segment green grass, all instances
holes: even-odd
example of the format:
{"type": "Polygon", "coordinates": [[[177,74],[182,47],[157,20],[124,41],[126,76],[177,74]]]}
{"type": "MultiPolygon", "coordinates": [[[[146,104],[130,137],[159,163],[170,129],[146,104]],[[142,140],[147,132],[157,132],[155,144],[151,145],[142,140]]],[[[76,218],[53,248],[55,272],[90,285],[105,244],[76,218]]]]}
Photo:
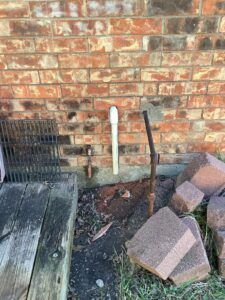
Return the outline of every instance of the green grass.
{"type": "Polygon", "coordinates": [[[225,286],[222,280],[217,273],[216,268],[216,256],[213,240],[213,235],[206,223],[206,204],[202,204],[193,215],[199,223],[201,230],[204,244],[206,248],[208,256],[212,269],[210,276],[203,282],[189,282],[179,286],[176,286],[169,281],[164,281],[152,274],[132,264],[123,250],[123,253],[115,258],[115,263],[118,274],[118,280],[120,300],[171,300],[175,299],[190,300],[225,300],[225,286]]]}

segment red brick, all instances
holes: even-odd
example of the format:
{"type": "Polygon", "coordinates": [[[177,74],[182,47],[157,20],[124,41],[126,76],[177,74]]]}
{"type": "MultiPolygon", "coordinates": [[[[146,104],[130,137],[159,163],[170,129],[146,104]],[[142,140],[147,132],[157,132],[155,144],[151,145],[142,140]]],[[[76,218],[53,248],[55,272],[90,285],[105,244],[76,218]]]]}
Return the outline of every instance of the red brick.
{"type": "Polygon", "coordinates": [[[220,2],[217,0],[203,0],[202,7],[202,13],[205,15],[222,14],[224,14],[225,12],[225,8],[222,1],[220,5],[220,2]]]}
{"type": "Polygon", "coordinates": [[[120,156],[120,164],[123,165],[149,165],[150,163],[150,156],[148,155],[131,155],[127,156],[120,156]]]}
{"type": "Polygon", "coordinates": [[[138,122],[134,122],[130,123],[130,131],[133,132],[142,132],[142,133],[146,132],[146,128],[144,123],[138,122]]]}
{"type": "Polygon", "coordinates": [[[162,142],[176,143],[177,142],[182,143],[187,141],[188,136],[186,132],[170,132],[166,133],[163,133],[162,136],[162,142]]]}
{"type": "Polygon", "coordinates": [[[59,62],[61,67],[64,68],[101,68],[108,67],[109,65],[109,59],[107,54],[59,54],[59,62]]]}
{"type": "Polygon", "coordinates": [[[69,98],[80,97],[99,96],[107,96],[108,94],[108,85],[106,84],[88,84],[90,85],[84,84],[76,84],[74,85],[63,85],[62,88],[62,96],[71,99],[69,98]]]}
{"type": "Polygon", "coordinates": [[[139,69],[129,69],[115,68],[113,69],[104,69],[90,70],[90,78],[91,82],[124,82],[139,81],[140,79],[140,74],[139,69]]]}
{"type": "MultiPolygon", "coordinates": [[[[225,197],[213,196],[211,196],[207,208],[207,224],[211,229],[216,230],[225,230],[225,197]]],[[[223,176],[223,174],[220,175],[223,176]]]]}
{"type": "Polygon", "coordinates": [[[7,69],[7,64],[6,59],[4,55],[0,55],[0,69],[7,69]]]}
{"type": "Polygon", "coordinates": [[[40,35],[45,36],[49,36],[52,34],[51,31],[51,22],[48,20],[10,20],[9,23],[10,30],[10,34],[13,36],[36,36],[40,35]]]}
{"type": "Polygon", "coordinates": [[[205,94],[207,85],[206,83],[202,82],[196,83],[198,82],[190,82],[184,83],[186,82],[182,82],[180,83],[161,83],[159,86],[159,95],[174,95],[193,94],[205,94]]]}
{"type": "Polygon", "coordinates": [[[44,85],[36,85],[38,86],[32,85],[21,85],[17,86],[13,86],[12,88],[13,92],[15,98],[42,98],[40,99],[47,98],[60,98],[61,94],[60,87],[56,85],[50,85],[52,86],[44,85]]]}
{"type": "Polygon", "coordinates": [[[204,65],[211,65],[212,53],[208,52],[167,52],[162,54],[162,65],[165,66],[190,66],[195,65],[199,66],[204,65]]]}
{"type": "Polygon", "coordinates": [[[139,99],[137,98],[112,98],[108,99],[94,99],[94,108],[97,110],[108,110],[111,106],[115,105],[116,106],[120,109],[128,109],[130,110],[139,108],[139,99]]]}
{"type": "Polygon", "coordinates": [[[136,52],[138,53],[121,53],[111,54],[110,57],[110,63],[112,67],[138,67],[155,66],[159,66],[161,62],[161,53],[157,52],[149,53],[142,53],[136,52]]]}
{"type": "Polygon", "coordinates": [[[99,135],[76,135],[75,138],[75,144],[81,145],[90,144],[99,144],[100,142],[99,135]]]}
{"type": "Polygon", "coordinates": [[[41,52],[56,52],[60,53],[71,52],[86,52],[88,51],[87,40],[86,38],[61,38],[53,39],[41,38],[37,38],[35,41],[36,51],[41,52]]]}
{"type": "Polygon", "coordinates": [[[205,108],[203,111],[203,119],[224,119],[225,117],[225,108],[205,108]]]}
{"type": "Polygon", "coordinates": [[[0,99],[9,98],[13,98],[13,94],[10,86],[8,86],[0,85],[0,99]]]}
{"type": "Polygon", "coordinates": [[[130,96],[143,95],[143,85],[140,83],[120,83],[116,84],[110,84],[110,95],[115,96],[130,96]]]}
{"type": "Polygon", "coordinates": [[[0,53],[21,53],[34,52],[34,45],[33,40],[29,39],[17,39],[1,38],[0,41],[0,53]]]}
{"type": "Polygon", "coordinates": [[[218,65],[225,65],[225,52],[215,52],[214,55],[213,60],[213,64],[218,65]]]}
{"type": "Polygon", "coordinates": [[[179,109],[176,114],[176,118],[181,118],[181,119],[185,118],[190,120],[201,119],[202,115],[202,109],[179,109]]]}
{"type": "Polygon", "coordinates": [[[210,82],[208,86],[208,94],[221,94],[225,93],[225,82],[210,82]]]}
{"type": "Polygon", "coordinates": [[[99,37],[93,36],[94,37],[89,37],[88,40],[89,45],[91,53],[92,52],[111,52],[113,49],[113,38],[110,36],[99,37]]]}
{"type": "MultiPolygon", "coordinates": [[[[125,134],[123,133],[119,135],[119,143],[129,144],[133,144],[137,143],[144,144],[148,143],[148,141],[146,133],[127,133],[125,134]]],[[[155,143],[157,144],[160,143],[160,134],[158,133],[153,133],[154,144],[155,143]]]]}
{"type": "Polygon", "coordinates": [[[40,77],[42,83],[84,83],[88,82],[88,70],[82,69],[63,69],[61,70],[41,70],[39,71],[40,77]]]}
{"type": "Polygon", "coordinates": [[[138,51],[142,49],[142,37],[138,36],[116,36],[114,37],[113,38],[113,51],[138,51]]]}
{"type": "Polygon", "coordinates": [[[2,1],[4,2],[0,2],[0,18],[24,18],[29,17],[29,8],[28,3],[24,2],[2,1]]]}
{"type": "Polygon", "coordinates": [[[218,147],[215,143],[206,142],[200,143],[202,142],[197,142],[193,143],[190,143],[188,146],[188,152],[205,152],[214,153],[216,152],[218,147]]]}
{"type": "Polygon", "coordinates": [[[113,2],[108,0],[91,0],[87,2],[87,8],[88,16],[94,17],[111,16],[133,16],[141,14],[143,9],[142,2],[143,1],[138,0],[134,0],[127,2],[122,1],[124,0],[114,0],[113,2]]]}
{"type": "Polygon", "coordinates": [[[17,112],[22,111],[41,111],[46,110],[45,101],[46,100],[36,99],[38,100],[31,99],[33,100],[23,100],[19,99],[21,100],[15,100],[11,101],[12,106],[13,110],[13,111],[17,112]]]}
{"type": "Polygon", "coordinates": [[[7,58],[8,67],[11,69],[46,69],[57,68],[58,66],[58,62],[57,57],[56,55],[44,54],[20,54],[18,55],[9,55],[5,58],[7,58]]]}
{"type": "Polygon", "coordinates": [[[91,98],[74,98],[70,99],[61,99],[60,104],[60,110],[77,110],[79,108],[81,110],[89,110],[89,111],[93,109],[93,102],[91,98]]]}
{"type": "Polygon", "coordinates": [[[141,76],[142,81],[178,81],[189,80],[189,78],[190,80],[191,70],[187,68],[175,68],[177,69],[171,68],[148,68],[146,69],[142,69],[141,76]]]}
{"type": "Polygon", "coordinates": [[[0,111],[3,112],[8,112],[12,110],[12,106],[10,100],[8,99],[1,99],[0,102],[0,111]]]}
{"type": "Polygon", "coordinates": [[[152,95],[156,95],[157,93],[157,84],[153,83],[146,83],[145,82],[144,87],[143,95],[147,96],[152,95]]]}
{"type": "Polygon", "coordinates": [[[80,0],[66,0],[68,1],[63,1],[45,2],[47,1],[30,2],[30,4],[31,16],[35,18],[52,18],[69,17],[73,18],[85,16],[85,12],[84,1],[80,0]]]}
{"type": "Polygon", "coordinates": [[[0,20],[0,36],[5,36],[3,37],[8,36],[10,35],[10,30],[9,21],[7,20],[0,20]]]}
{"type": "MultiPolygon", "coordinates": [[[[119,132],[129,132],[130,130],[130,124],[128,123],[123,123],[125,122],[121,123],[121,122],[118,124],[118,128],[119,132]]],[[[110,133],[111,131],[111,125],[108,123],[103,123],[102,130],[103,133],[110,133]]]]}
{"type": "Polygon", "coordinates": [[[161,123],[158,130],[161,132],[180,132],[178,131],[184,132],[188,132],[190,128],[190,122],[186,121],[171,121],[167,122],[161,122],[161,123]]]}
{"type": "Polygon", "coordinates": [[[60,36],[81,35],[102,35],[107,34],[107,25],[105,20],[57,20],[53,22],[53,26],[54,34],[60,36]]]}
{"type": "Polygon", "coordinates": [[[0,73],[1,80],[3,84],[35,84],[39,83],[39,80],[38,71],[2,71],[4,72],[0,73]]]}
{"type": "Polygon", "coordinates": [[[162,21],[160,18],[156,19],[152,18],[140,19],[135,19],[124,18],[120,19],[110,19],[110,23],[109,32],[111,34],[142,34],[146,35],[151,34],[161,34],[162,32],[162,21]]]}
{"type": "Polygon", "coordinates": [[[203,107],[201,108],[208,107],[225,107],[225,96],[218,95],[206,96],[200,95],[202,96],[190,96],[188,102],[188,107],[193,108],[198,108],[203,107]]]}
{"type": "Polygon", "coordinates": [[[223,68],[208,67],[206,68],[195,68],[193,71],[193,80],[223,80],[225,75],[225,67],[223,68]]]}
{"type": "Polygon", "coordinates": [[[209,132],[211,133],[206,133],[204,141],[205,140],[207,142],[222,143],[224,143],[225,141],[225,133],[217,132],[209,132]]]}
{"type": "Polygon", "coordinates": [[[221,21],[219,31],[223,33],[225,32],[225,17],[223,17],[221,21]]]}

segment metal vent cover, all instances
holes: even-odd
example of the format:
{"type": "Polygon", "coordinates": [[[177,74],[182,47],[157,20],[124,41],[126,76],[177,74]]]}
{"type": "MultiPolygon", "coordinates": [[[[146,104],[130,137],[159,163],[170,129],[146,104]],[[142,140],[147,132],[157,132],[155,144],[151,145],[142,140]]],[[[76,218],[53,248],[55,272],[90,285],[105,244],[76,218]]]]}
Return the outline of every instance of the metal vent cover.
{"type": "Polygon", "coordinates": [[[51,182],[59,180],[61,176],[58,143],[58,128],[55,120],[50,119],[48,120],[0,120],[0,141],[3,151],[3,156],[6,175],[6,180],[12,182],[31,182],[36,181],[40,182],[47,181],[51,182]]]}

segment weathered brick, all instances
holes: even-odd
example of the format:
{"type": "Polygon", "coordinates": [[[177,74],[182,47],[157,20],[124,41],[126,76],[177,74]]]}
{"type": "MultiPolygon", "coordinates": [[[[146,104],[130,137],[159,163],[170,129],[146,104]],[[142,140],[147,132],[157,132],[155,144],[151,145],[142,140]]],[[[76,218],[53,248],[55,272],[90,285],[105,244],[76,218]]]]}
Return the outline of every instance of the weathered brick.
{"type": "Polygon", "coordinates": [[[107,54],[59,54],[58,58],[59,60],[60,66],[63,68],[101,68],[108,67],[109,65],[109,58],[107,54]]]}
{"type": "Polygon", "coordinates": [[[57,57],[56,55],[44,54],[21,54],[17,55],[10,55],[6,56],[8,67],[8,68],[13,69],[49,69],[53,68],[53,69],[58,67],[58,62],[57,57]]]}
{"type": "Polygon", "coordinates": [[[188,138],[188,134],[185,132],[169,132],[167,133],[163,133],[162,136],[162,142],[174,143],[178,142],[181,143],[186,142],[188,138]]]}
{"type": "Polygon", "coordinates": [[[205,108],[203,111],[203,119],[224,119],[225,115],[225,109],[219,108],[205,108]]]}
{"type": "Polygon", "coordinates": [[[163,50],[169,51],[174,50],[172,51],[190,50],[194,50],[195,48],[196,40],[195,42],[196,37],[193,35],[183,36],[177,35],[173,35],[171,36],[165,36],[163,37],[162,46],[163,50]]]}
{"type": "Polygon", "coordinates": [[[121,53],[111,54],[110,57],[110,63],[112,67],[138,67],[155,66],[159,66],[161,62],[161,53],[157,52],[151,53],[142,53],[136,52],[138,53],[121,53]]]}
{"type": "Polygon", "coordinates": [[[148,68],[146,69],[142,69],[141,74],[141,80],[144,81],[179,81],[188,80],[190,79],[191,71],[190,69],[186,68],[148,68]]]}
{"type": "Polygon", "coordinates": [[[225,52],[215,52],[214,55],[213,60],[213,64],[218,65],[224,65],[225,63],[225,52]]]}
{"type": "Polygon", "coordinates": [[[56,52],[60,53],[71,52],[87,52],[88,48],[87,41],[87,39],[82,37],[83,38],[62,38],[52,39],[44,38],[37,38],[35,41],[36,50],[39,52],[56,52]]]}
{"type": "Polygon", "coordinates": [[[140,36],[115,36],[112,41],[113,45],[113,50],[116,51],[137,51],[142,50],[142,37],[140,36]]]}
{"type": "Polygon", "coordinates": [[[8,36],[10,35],[10,30],[9,21],[7,20],[0,20],[0,36],[5,36],[3,37],[8,36]]]}
{"type": "Polygon", "coordinates": [[[224,14],[225,12],[225,7],[223,3],[223,2],[217,0],[213,0],[207,1],[209,0],[203,0],[202,7],[202,13],[205,15],[222,14],[224,14]]]}
{"type": "Polygon", "coordinates": [[[41,70],[39,71],[40,77],[42,83],[84,83],[88,82],[88,70],[82,69],[62,69],[60,70],[41,70]]]}
{"type": "Polygon", "coordinates": [[[225,142],[225,133],[217,132],[209,132],[211,133],[206,133],[204,141],[205,140],[207,142],[221,143],[225,142]]]}
{"type": "Polygon", "coordinates": [[[223,80],[225,75],[225,67],[223,68],[217,68],[213,67],[201,68],[198,67],[193,70],[193,80],[223,80]]]}
{"type": "Polygon", "coordinates": [[[57,20],[53,22],[53,28],[54,34],[60,36],[81,35],[102,35],[107,34],[107,25],[105,20],[57,20]]]}
{"type": "Polygon", "coordinates": [[[148,15],[152,16],[157,15],[166,15],[164,16],[171,15],[182,15],[197,14],[199,11],[199,0],[194,0],[187,2],[188,1],[170,0],[165,1],[157,0],[149,0],[148,3],[148,15]]]}
{"type": "Polygon", "coordinates": [[[17,39],[5,38],[1,38],[0,41],[0,53],[21,53],[34,52],[35,46],[34,48],[34,43],[32,39],[17,39]]]}
{"type": "Polygon", "coordinates": [[[211,269],[210,266],[202,239],[198,223],[194,218],[190,217],[186,217],[182,219],[183,223],[188,226],[192,232],[196,239],[196,243],[185,256],[169,277],[176,285],[181,284],[190,281],[199,281],[203,280],[208,276],[211,269]]]}
{"type": "Polygon", "coordinates": [[[110,95],[113,96],[121,96],[119,95],[126,96],[130,96],[143,95],[143,85],[140,83],[118,83],[116,84],[110,84],[110,95]]]}
{"type": "Polygon", "coordinates": [[[128,69],[116,68],[114,69],[103,69],[91,70],[90,73],[90,78],[91,82],[124,82],[139,81],[140,79],[140,69],[128,69]]]}
{"type": "Polygon", "coordinates": [[[139,108],[139,99],[137,98],[132,97],[128,98],[121,98],[120,96],[120,98],[98,99],[99,98],[94,99],[94,108],[97,110],[107,110],[112,106],[114,105],[118,107],[116,108],[123,109],[128,109],[130,110],[139,108]]]}
{"type": "Polygon", "coordinates": [[[24,2],[2,1],[4,2],[0,2],[0,18],[24,18],[29,17],[29,8],[28,3],[24,2]]]}
{"type": "Polygon", "coordinates": [[[140,19],[121,18],[123,19],[110,19],[109,32],[111,34],[161,34],[162,32],[162,21],[159,17],[159,19],[150,18],[140,19]]]}
{"type": "Polygon", "coordinates": [[[3,99],[13,98],[13,95],[11,87],[6,85],[0,85],[0,98],[3,99]]]}
{"type": "Polygon", "coordinates": [[[42,98],[40,99],[47,98],[60,98],[61,94],[61,91],[59,86],[55,85],[47,86],[49,85],[20,85],[16,86],[12,86],[13,93],[15,98],[42,98]]]}
{"type": "Polygon", "coordinates": [[[0,55],[0,69],[7,69],[7,64],[6,59],[4,55],[0,55]]]}
{"type": "Polygon", "coordinates": [[[225,229],[225,197],[212,196],[210,199],[210,200],[207,207],[207,222],[208,226],[212,229],[218,229],[222,230],[225,229]]]}
{"type": "Polygon", "coordinates": [[[159,107],[162,111],[162,109],[164,110],[168,108],[181,108],[186,107],[187,100],[187,96],[155,96],[153,97],[142,97],[141,100],[141,105],[151,105],[156,108],[159,107]]]}
{"type": "Polygon", "coordinates": [[[184,132],[188,132],[190,128],[190,122],[188,121],[182,121],[176,120],[178,121],[161,122],[158,129],[161,132],[180,132],[178,131],[184,132]]]}
{"type": "Polygon", "coordinates": [[[157,93],[157,84],[155,83],[145,83],[143,89],[143,95],[145,96],[156,95],[157,93]]]}
{"type": "Polygon", "coordinates": [[[137,232],[131,240],[126,243],[127,251],[128,256],[135,262],[149,271],[159,276],[165,280],[171,274],[174,269],[191,248],[195,244],[196,240],[190,229],[167,207],[161,209],[146,222],[137,232]],[[168,244],[168,238],[170,241],[168,244]]]}
{"type": "Polygon", "coordinates": [[[79,17],[83,17],[85,16],[85,12],[84,1],[80,0],[68,0],[66,1],[53,1],[55,2],[37,1],[39,2],[34,1],[30,2],[30,6],[31,16],[34,18],[52,18],[69,17],[74,18],[79,17]]]}
{"type": "Polygon", "coordinates": [[[88,84],[90,85],[84,84],[74,84],[72,85],[62,85],[62,96],[68,99],[70,99],[76,97],[81,97],[100,96],[107,96],[108,94],[108,85],[106,84],[88,84]]]}
{"type": "Polygon", "coordinates": [[[89,45],[91,53],[92,52],[111,52],[113,49],[113,38],[111,36],[107,36],[99,37],[93,36],[95,37],[89,37],[88,40],[89,45]]]}
{"type": "Polygon", "coordinates": [[[168,82],[170,83],[160,83],[159,86],[159,95],[174,95],[193,94],[205,94],[207,86],[206,83],[202,82],[188,82],[172,83],[168,82]]]}
{"type": "Polygon", "coordinates": [[[175,193],[174,193],[170,202],[170,207],[172,207],[175,211],[179,213],[190,212],[194,211],[197,206],[202,202],[204,195],[199,189],[194,186],[191,182],[186,181],[176,188],[175,193]]]}
{"type": "Polygon", "coordinates": [[[11,101],[13,111],[33,111],[41,111],[46,110],[45,101],[45,100],[40,99],[36,100],[32,99],[33,100],[29,99],[26,100],[22,99],[18,99],[20,100],[15,100],[11,101]]]}
{"type": "Polygon", "coordinates": [[[220,28],[219,31],[224,33],[225,31],[225,17],[223,17],[220,24],[220,28]]]}
{"type": "Polygon", "coordinates": [[[214,143],[208,142],[194,141],[196,142],[189,142],[187,150],[189,152],[207,152],[214,153],[218,150],[218,146],[214,143]]]}
{"type": "Polygon", "coordinates": [[[120,164],[123,165],[146,165],[150,163],[150,156],[148,155],[136,155],[134,156],[130,155],[128,156],[121,156],[120,159],[120,164]]]}
{"type": "Polygon", "coordinates": [[[212,53],[208,52],[193,52],[189,51],[191,52],[168,52],[162,53],[162,65],[165,66],[188,66],[195,65],[199,66],[203,65],[211,65],[212,53]]]}
{"type": "Polygon", "coordinates": [[[1,83],[6,84],[35,84],[39,83],[39,80],[38,71],[8,71],[8,70],[0,73],[1,83]]]}
{"type": "Polygon", "coordinates": [[[170,34],[184,34],[203,33],[213,33],[217,31],[219,18],[215,17],[200,18],[198,17],[187,17],[185,18],[171,18],[167,19],[166,24],[166,28],[165,33],[170,34]]]}
{"type": "Polygon", "coordinates": [[[87,6],[88,16],[94,17],[111,16],[133,16],[137,15],[142,14],[143,6],[142,1],[138,0],[131,0],[128,2],[121,0],[114,0],[113,2],[109,0],[91,0],[87,2],[87,6]]]}
{"type": "Polygon", "coordinates": [[[187,118],[188,120],[192,120],[201,119],[202,115],[202,109],[179,109],[176,114],[176,118],[182,118],[180,119],[187,118]]]}
{"type": "Polygon", "coordinates": [[[193,184],[199,189],[207,196],[211,196],[216,190],[218,190],[221,185],[225,183],[225,165],[224,163],[208,153],[205,153],[200,155],[190,163],[182,173],[178,176],[177,181],[177,187],[185,181],[189,181],[193,184]]]}
{"type": "Polygon", "coordinates": [[[48,20],[10,20],[9,23],[10,30],[10,34],[13,36],[36,36],[40,35],[45,36],[50,36],[51,34],[51,22],[48,20]]]}
{"type": "Polygon", "coordinates": [[[225,82],[210,82],[208,86],[208,94],[224,94],[225,92],[225,82]]]}

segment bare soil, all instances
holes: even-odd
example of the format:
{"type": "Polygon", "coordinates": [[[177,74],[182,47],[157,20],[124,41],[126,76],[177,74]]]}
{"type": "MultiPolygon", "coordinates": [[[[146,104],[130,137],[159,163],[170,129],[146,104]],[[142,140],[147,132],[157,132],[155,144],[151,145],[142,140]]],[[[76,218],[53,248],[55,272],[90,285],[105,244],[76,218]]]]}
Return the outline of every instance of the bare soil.
{"type": "MultiPolygon", "coordinates": [[[[118,281],[117,272],[114,261],[119,254],[123,251],[125,242],[131,238],[147,219],[147,196],[149,185],[149,180],[145,179],[137,182],[124,183],[92,189],[82,190],[79,193],[77,220],[76,221],[69,287],[68,299],[72,300],[107,299],[120,299],[118,292],[118,281]],[[105,235],[93,242],[92,238],[100,229],[112,221],[112,225],[105,235]],[[95,282],[99,279],[103,280],[104,285],[101,289],[95,282]]],[[[155,211],[164,206],[166,206],[174,190],[174,179],[161,176],[157,178],[156,189],[155,211]]]]}

